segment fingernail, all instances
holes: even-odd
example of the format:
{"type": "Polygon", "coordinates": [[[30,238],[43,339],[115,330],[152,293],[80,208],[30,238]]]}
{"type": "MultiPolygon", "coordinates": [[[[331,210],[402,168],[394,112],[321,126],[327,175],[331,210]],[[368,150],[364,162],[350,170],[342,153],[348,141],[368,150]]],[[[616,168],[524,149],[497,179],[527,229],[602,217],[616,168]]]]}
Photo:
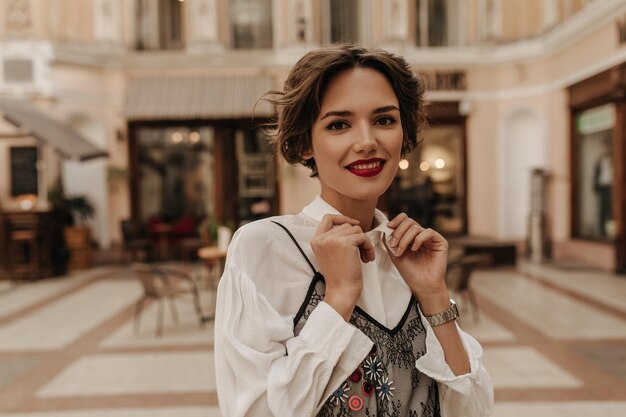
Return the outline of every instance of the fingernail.
{"type": "Polygon", "coordinates": [[[396,238],[392,236],[390,240],[389,241],[389,245],[391,248],[395,248],[396,247],[398,243],[396,238]]]}
{"type": "Polygon", "coordinates": [[[417,249],[416,244],[413,244],[411,247],[411,251],[415,251],[417,249]]]}

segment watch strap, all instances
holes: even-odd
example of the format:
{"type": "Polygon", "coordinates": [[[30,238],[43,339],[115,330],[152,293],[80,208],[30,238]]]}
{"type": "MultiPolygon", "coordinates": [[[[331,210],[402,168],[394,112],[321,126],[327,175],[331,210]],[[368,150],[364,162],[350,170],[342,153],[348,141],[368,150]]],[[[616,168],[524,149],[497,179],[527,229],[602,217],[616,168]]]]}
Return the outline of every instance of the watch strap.
{"type": "Polygon", "coordinates": [[[447,309],[442,312],[429,316],[424,316],[431,327],[442,325],[458,318],[460,314],[457,306],[454,300],[450,299],[451,304],[447,309]]]}

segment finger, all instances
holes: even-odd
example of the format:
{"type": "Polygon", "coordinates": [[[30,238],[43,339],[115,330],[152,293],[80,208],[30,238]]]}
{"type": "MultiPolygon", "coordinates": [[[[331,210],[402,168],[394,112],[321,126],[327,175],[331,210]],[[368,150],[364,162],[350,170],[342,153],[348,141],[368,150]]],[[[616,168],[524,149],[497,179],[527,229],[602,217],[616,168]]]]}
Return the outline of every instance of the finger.
{"type": "Polygon", "coordinates": [[[365,263],[375,260],[375,249],[372,243],[368,237],[363,233],[354,236],[355,239],[354,242],[358,247],[361,260],[365,263]]]}
{"type": "Polygon", "coordinates": [[[347,216],[340,215],[336,215],[326,214],[322,219],[316,231],[317,235],[324,233],[330,230],[335,226],[338,226],[342,224],[346,223],[354,225],[359,223],[359,221],[351,218],[347,216]]]}
{"type": "Polygon", "coordinates": [[[416,238],[423,232],[423,228],[416,223],[411,223],[405,231],[396,247],[391,249],[394,249],[394,254],[398,257],[402,256],[407,248],[415,242],[416,238]]]}
{"type": "Polygon", "coordinates": [[[407,218],[397,225],[395,229],[390,238],[388,243],[391,248],[396,248],[408,230],[416,225],[420,231],[424,229],[413,220],[407,217],[407,218]]]}
{"type": "Polygon", "coordinates": [[[433,246],[440,246],[440,248],[436,248],[443,250],[447,249],[447,241],[438,233],[432,229],[429,228],[420,233],[415,239],[412,245],[411,250],[415,252],[419,250],[426,245],[433,246]]]}
{"type": "Polygon", "coordinates": [[[390,247],[386,238],[384,234],[383,234],[382,238],[384,245],[387,250],[387,251],[391,256],[392,257],[396,257],[396,255],[394,253],[395,249],[394,249],[390,247]]]}
{"type": "Polygon", "coordinates": [[[390,221],[389,221],[387,226],[391,228],[394,228],[403,221],[408,218],[408,215],[405,213],[400,213],[390,221]]]}

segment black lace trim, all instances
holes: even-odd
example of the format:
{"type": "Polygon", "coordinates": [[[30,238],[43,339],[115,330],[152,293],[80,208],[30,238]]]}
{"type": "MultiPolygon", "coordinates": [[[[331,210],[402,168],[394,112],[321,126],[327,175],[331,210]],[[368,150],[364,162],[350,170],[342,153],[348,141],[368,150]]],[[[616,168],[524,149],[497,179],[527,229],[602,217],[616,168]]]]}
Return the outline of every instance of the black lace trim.
{"type": "Polygon", "coordinates": [[[320,272],[316,272],[307,291],[305,298],[293,320],[295,329],[302,318],[308,319],[308,318],[312,311],[319,303],[324,298],[321,294],[316,297],[314,297],[317,291],[316,287],[318,282],[324,282],[324,278],[320,272]],[[311,305],[309,301],[315,299],[315,304],[311,305]],[[308,312],[307,307],[312,307],[308,312]]]}
{"type": "MultiPolygon", "coordinates": [[[[294,329],[297,329],[299,323],[302,319],[307,320],[309,316],[314,309],[324,297],[324,291],[318,288],[319,283],[325,284],[324,277],[320,272],[316,272],[313,277],[304,299],[297,313],[294,318],[294,329]]],[[[390,329],[365,312],[360,306],[355,306],[354,312],[365,319],[372,324],[389,335],[394,336],[401,330],[409,316],[410,312],[413,307],[417,308],[417,301],[412,297],[402,317],[396,326],[392,329],[390,329]]]]}

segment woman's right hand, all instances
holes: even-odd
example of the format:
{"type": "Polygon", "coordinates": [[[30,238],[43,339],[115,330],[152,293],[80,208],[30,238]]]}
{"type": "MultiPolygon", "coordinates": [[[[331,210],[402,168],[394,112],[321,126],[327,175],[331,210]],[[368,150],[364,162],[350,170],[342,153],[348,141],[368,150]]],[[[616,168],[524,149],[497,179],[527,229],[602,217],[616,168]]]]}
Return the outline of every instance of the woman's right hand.
{"type": "Polygon", "coordinates": [[[373,245],[361,228],[357,220],[341,215],[333,215],[327,214],[322,219],[311,241],[311,246],[326,284],[324,301],[332,307],[348,322],[362,289],[362,274],[360,261],[367,262],[374,261],[375,251],[373,245]]]}

